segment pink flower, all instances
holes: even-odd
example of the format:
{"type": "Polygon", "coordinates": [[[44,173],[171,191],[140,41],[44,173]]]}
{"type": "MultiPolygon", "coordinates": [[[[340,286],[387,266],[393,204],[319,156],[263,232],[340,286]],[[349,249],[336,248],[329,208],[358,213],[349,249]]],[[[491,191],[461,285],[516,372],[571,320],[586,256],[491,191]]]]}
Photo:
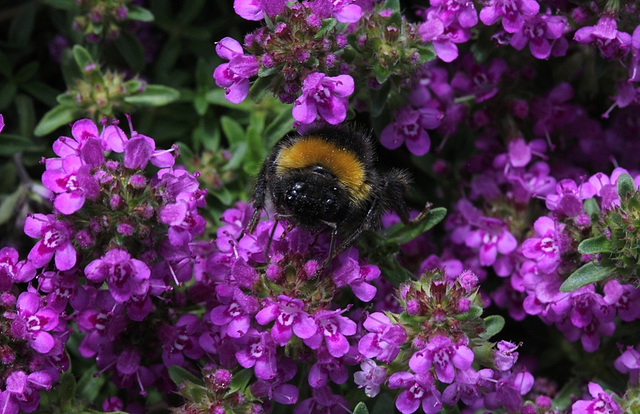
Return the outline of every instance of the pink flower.
{"type": "Polygon", "coordinates": [[[228,101],[236,104],[242,102],[248,95],[250,83],[248,78],[257,75],[259,67],[258,59],[254,56],[245,56],[242,47],[239,42],[229,37],[225,37],[216,44],[216,52],[222,58],[230,61],[219,65],[215,70],[213,76],[218,86],[225,88],[225,97],[228,101]]]}
{"type": "Polygon", "coordinates": [[[46,265],[55,255],[55,264],[58,270],[70,270],[76,263],[77,255],[72,243],[72,231],[69,224],[56,220],[54,215],[46,215],[38,213],[30,215],[26,218],[24,228],[25,234],[33,238],[41,238],[31,250],[27,257],[37,269],[46,265]]]}
{"type": "Polygon", "coordinates": [[[346,117],[348,106],[348,98],[354,91],[354,81],[352,77],[348,75],[340,75],[333,77],[326,76],[324,73],[315,72],[308,75],[303,82],[302,95],[295,101],[292,112],[294,119],[299,122],[305,124],[309,124],[315,121],[318,116],[330,124],[335,125],[344,121],[346,117]]]}

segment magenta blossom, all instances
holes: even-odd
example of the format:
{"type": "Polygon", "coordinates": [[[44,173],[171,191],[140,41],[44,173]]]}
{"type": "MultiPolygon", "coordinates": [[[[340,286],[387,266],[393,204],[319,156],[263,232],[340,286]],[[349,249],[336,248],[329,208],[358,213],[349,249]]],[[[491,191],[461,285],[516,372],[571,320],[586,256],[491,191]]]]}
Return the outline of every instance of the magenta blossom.
{"type": "Polygon", "coordinates": [[[504,30],[508,33],[516,33],[520,31],[525,23],[526,19],[535,15],[539,12],[540,6],[535,0],[490,0],[485,3],[484,7],[480,12],[480,20],[486,25],[492,25],[501,19],[504,30]]]}
{"type": "Polygon", "coordinates": [[[298,337],[304,339],[308,338],[316,333],[315,320],[303,310],[304,303],[298,299],[291,298],[285,295],[279,295],[276,302],[272,302],[267,300],[263,307],[255,316],[256,321],[264,326],[274,320],[274,324],[271,330],[271,335],[278,345],[283,346],[288,343],[294,333],[298,337]]]}
{"type": "Polygon", "coordinates": [[[325,19],[333,16],[339,23],[354,23],[359,21],[363,14],[361,6],[357,4],[358,2],[354,0],[315,0],[309,3],[315,15],[321,19],[325,19]]]}
{"type": "Polygon", "coordinates": [[[27,216],[25,221],[24,230],[27,235],[33,238],[41,238],[30,251],[28,258],[36,268],[40,268],[46,265],[55,255],[55,264],[58,270],[69,270],[76,264],[77,254],[72,242],[72,230],[69,224],[56,220],[54,215],[46,215],[38,213],[27,216]]]}
{"type": "Polygon", "coordinates": [[[588,386],[589,392],[592,398],[591,400],[580,400],[575,402],[572,406],[572,414],[606,414],[604,413],[613,414],[622,414],[622,410],[618,404],[610,394],[606,393],[600,385],[591,381],[588,386]]]}
{"type": "Polygon", "coordinates": [[[430,374],[413,374],[409,372],[396,372],[389,379],[389,388],[394,389],[403,389],[396,399],[396,408],[403,414],[410,414],[416,412],[421,404],[425,414],[434,414],[440,412],[442,407],[441,395],[435,386],[435,382],[433,378],[430,374]]]}
{"type": "Polygon", "coordinates": [[[8,291],[11,285],[15,283],[30,282],[36,275],[36,270],[33,264],[27,260],[19,261],[19,253],[15,248],[9,247],[0,248],[0,292],[8,291]]]}
{"type": "Polygon", "coordinates": [[[413,354],[409,362],[410,368],[418,374],[429,374],[432,366],[439,381],[446,383],[452,383],[455,377],[455,370],[460,370],[465,371],[470,368],[474,358],[473,351],[464,345],[454,344],[450,338],[439,335],[431,339],[425,348],[413,354]]]}
{"type": "Polygon", "coordinates": [[[234,0],[234,4],[233,6],[236,13],[241,17],[247,20],[256,21],[262,20],[266,16],[273,17],[281,13],[284,9],[286,4],[286,0],[234,0]]]}
{"type": "Polygon", "coordinates": [[[248,78],[257,75],[259,67],[258,59],[254,56],[245,56],[242,47],[239,42],[229,37],[225,37],[216,44],[216,52],[222,58],[230,61],[219,65],[215,70],[213,76],[218,86],[225,88],[225,97],[228,101],[236,104],[242,102],[248,95],[250,83],[248,78]]]}
{"type": "MultiPolygon", "coordinates": [[[[421,112],[409,106],[404,106],[395,111],[395,122],[386,126],[381,133],[381,143],[385,148],[392,149],[398,148],[404,143],[412,154],[419,156],[424,155],[429,152],[431,143],[429,135],[422,124],[421,112]]],[[[434,128],[438,125],[430,125],[434,128]]]]}
{"type": "Polygon", "coordinates": [[[17,338],[26,339],[34,350],[42,354],[46,354],[54,348],[56,340],[48,331],[52,331],[58,326],[59,320],[59,313],[52,308],[43,306],[41,299],[36,293],[30,292],[23,292],[18,298],[16,305],[17,314],[11,325],[11,333],[17,338]]]}
{"type": "Polygon", "coordinates": [[[126,251],[119,249],[114,249],[107,252],[102,258],[94,260],[86,266],[84,271],[87,278],[96,283],[101,283],[106,280],[111,294],[117,303],[123,303],[128,301],[132,295],[145,295],[149,289],[150,269],[145,263],[137,259],[132,258],[126,251]]]}
{"type": "Polygon", "coordinates": [[[389,318],[382,312],[375,312],[368,316],[363,325],[369,332],[360,339],[358,346],[358,351],[364,356],[368,358],[375,358],[380,361],[388,363],[394,360],[400,352],[400,346],[406,342],[407,338],[406,332],[402,326],[393,324],[389,318]]]}
{"type": "Polygon", "coordinates": [[[590,26],[582,27],[575,32],[574,36],[574,40],[583,44],[595,43],[598,47],[605,58],[610,59],[615,59],[623,57],[627,55],[631,47],[632,38],[627,32],[621,32],[617,30],[617,22],[615,18],[606,15],[601,17],[596,26],[590,26]]]}
{"type": "Polygon", "coordinates": [[[457,22],[452,22],[446,26],[438,14],[436,10],[430,10],[427,14],[426,21],[419,26],[418,32],[423,42],[432,42],[436,55],[443,61],[448,63],[454,61],[458,56],[458,49],[456,44],[468,41],[471,37],[470,29],[461,27],[457,22]]]}
{"type": "Polygon", "coordinates": [[[318,312],[315,316],[317,329],[315,334],[308,338],[304,339],[304,343],[312,349],[318,349],[321,345],[324,339],[329,352],[333,357],[338,358],[344,356],[349,350],[349,343],[346,336],[351,336],[355,334],[357,326],[353,321],[348,318],[341,315],[345,310],[340,310],[332,311],[324,310],[318,312]]]}
{"type": "Polygon", "coordinates": [[[531,17],[526,21],[521,29],[511,37],[510,44],[518,50],[522,50],[528,43],[532,55],[539,59],[546,59],[551,55],[553,50],[555,56],[561,56],[566,52],[566,48],[567,41],[562,38],[563,34],[568,28],[568,23],[565,17],[557,16],[550,16],[542,14],[531,17]],[[554,44],[561,43],[563,47],[554,50],[554,44]]]}
{"type": "Polygon", "coordinates": [[[318,116],[330,124],[334,125],[339,124],[345,120],[348,107],[348,98],[354,91],[354,79],[349,75],[340,75],[333,77],[326,76],[325,73],[315,72],[308,75],[303,82],[302,91],[302,95],[295,102],[292,111],[293,118],[297,121],[303,124],[310,124],[317,120],[318,116]]]}
{"type": "Polygon", "coordinates": [[[534,228],[538,236],[525,240],[522,245],[522,254],[527,258],[536,260],[538,264],[538,269],[544,273],[550,273],[554,271],[560,263],[561,255],[564,250],[564,242],[565,236],[562,234],[563,224],[558,224],[550,217],[544,216],[537,219],[534,224],[534,228]]]}

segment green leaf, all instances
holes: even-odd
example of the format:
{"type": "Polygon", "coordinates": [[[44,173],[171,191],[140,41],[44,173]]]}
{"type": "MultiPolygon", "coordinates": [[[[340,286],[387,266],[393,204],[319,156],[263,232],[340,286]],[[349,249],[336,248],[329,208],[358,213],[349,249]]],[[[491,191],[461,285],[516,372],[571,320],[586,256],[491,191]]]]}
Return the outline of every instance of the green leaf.
{"type": "Polygon", "coordinates": [[[78,2],[75,0],[46,0],[42,2],[54,8],[56,8],[64,10],[74,10],[78,8],[78,2]]]}
{"type": "Polygon", "coordinates": [[[15,101],[15,105],[17,109],[19,122],[19,133],[25,137],[32,135],[36,120],[35,110],[33,100],[31,97],[25,94],[17,94],[15,101]]]}
{"type": "Polygon", "coordinates": [[[253,375],[253,371],[245,369],[233,374],[230,385],[229,390],[227,394],[230,394],[236,392],[244,392],[247,385],[251,379],[253,375]]]}
{"type": "Polygon", "coordinates": [[[123,98],[125,102],[137,105],[150,106],[161,106],[166,105],[176,100],[180,97],[180,93],[178,90],[162,85],[151,84],[153,85],[147,85],[143,91],[137,94],[123,98]]]}
{"type": "Polygon", "coordinates": [[[384,84],[388,79],[392,72],[392,68],[390,67],[379,64],[375,64],[373,69],[376,76],[376,81],[381,84],[384,84]]]}
{"type": "Polygon", "coordinates": [[[293,120],[290,109],[286,109],[288,110],[280,112],[272,122],[267,125],[265,129],[265,139],[267,148],[271,148],[278,141],[293,129],[293,120]]]}
{"type": "Polygon", "coordinates": [[[328,31],[332,29],[336,26],[337,22],[338,21],[334,18],[326,18],[328,19],[324,19],[320,28],[314,37],[315,39],[319,39],[323,37],[326,33],[328,31]]]}
{"type": "Polygon", "coordinates": [[[245,141],[245,132],[241,125],[234,119],[228,116],[222,116],[220,119],[222,130],[228,141],[230,145],[236,143],[245,141]]]}
{"type": "Polygon", "coordinates": [[[601,210],[595,198],[592,198],[585,200],[584,205],[585,212],[591,217],[591,219],[595,221],[599,215],[601,210]]]}
{"type": "Polygon", "coordinates": [[[260,67],[257,76],[262,78],[271,76],[272,75],[276,74],[281,71],[281,67],[277,67],[265,68],[261,66],[260,67]]]}
{"type": "Polygon", "coordinates": [[[181,367],[176,365],[168,367],[168,372],[171,379],[177,386],[179,386],[187,382],[189,382],[197,385],[204,386],[204,383],[202,379],[197,377],[181,367]]]}
{"type": "Polygon", "coordinates": [[[71,403],[75,400],[76,382],[74,375],[68,371],[61,375],[59,382],[56,386],[56,389],[59,393],[61,404],[62,405],[71,403]]]}
{"type": "Polygon", "coordinates": [[[623,200],[627,198],[630,194],[634,193],[636,189],[635,184],[632,178],[629,174],[624,173],[619,176],[617,182],[617,191],[620,199],[623,200]]]}
{"type": "Polygon", "coordinates": [[[375,90],[370,90],[370,108],[371,116],[375,118],[379,116],[383,111],[385,107],[388,100],[389,94],[391,90],[391,82],[385,82],[379,89],[375,90]]]}
{"type": "Polygon", "coordinates": [[[254,102],[257,103],[261,102],[263,98],[267,95],[268,89],[271,83],[271,78],[267,77],[258,77],[252,84],[249,90],[249,95],[254,102]]]}
{"type": "Polygon", "coordinates": [[[353,411],[353,414],[369,414],[369,411],[367,407],[364,402],[360,401],[356,406],[353,411]]]}
{"type": "Polygon", "coordinates": [[[247,142],[239,142],[230,148],[230,152],[233,154],[231,158],[228,162],[222,169],[224,171],[232,171],[240,168],[245,158],[246,154],[248,150],[248,146],[247,142]]]}
{"type": "Polygon", "coordinates": [[[38,8],[36,2],[23,2],[22,6],[11,19],[11,23],[9,29],[9,33],[8,37],[13,46],[23,46],[27,45],[33,31],[35,19],[36,11],[38,8]]]}
{"type": "Polygon", "coordinates": [[[485,332],[479,335],[483,339],[488,340],[492,337],[498,334],[504,328],[505,322],[504,318],[499,315],[491,315],[484,318],[485,326],[485,332]]]}
{"type": "Polygon", "coordinates": [[[18,206],[20,200],[25,197],[26,193],[26,188],[23,186],[19,186],[14,192],[4,197],[0,203],[0,225],[8,222],[19,209],[18,206]]]}
{"type": "Polygon", "coordinates": [[[374,403],[373,410],[372,408],[371,414],[383,414],[394,413],[396,410],[394,400],[392,396],[387,393],[381,393],[375,398],[374,403]]]}
{"type": "Polygon", "coordinates": [[[404,244],[414,239],[420,235],[434,227],[438,223],[443,220],[446,215],[447,211],[444,207],[433,208],[426,208],[408,225],[404,225],[392,228],[387,237],[400,245],[404,244]]]}
{"type": "Polygon", "coordinates": [[[436,58],[436,55],[434,50],[432,44],[421,44],[417,46],[417,48],[418,52],[423,63],[431,61],[436,58]]]}
{"type": "Polygon", "coordinates": [[[386,0],[384,5],[384,9],[391,10],[398,12],[400,12],[400,1],[398,0],[386,0]]]}
{"type": "Polygon", "coordinates": [[[39,101],[43,103],[49,107],[55,106],[56,102],[56,98],[59,93],[58,90],[45,83],[38,81],[31,81],[21,85],[21,88],[32,96],[39,101]]]}
{"type": "Polygon", "coordinates": [[[86,49],[79,45],[75,45],[72,50],[73,56],[76,63],[81,72],[84,73],[86,68],[90,65],[94,63],[94,61],[91,55],[86,49]]]}
{"type": "Polygon", "coordinates": [[[562,284],[560,288],[560,292],[571,292],[579,288],[605,279],[615,272],[615,267],[605,267],[597,265],[595,262],[589,262],[578,269],[569,276],[562,284]]]}
{"type": "Polygon", "coordinates": [[[5,109],[12,103],[15,96],[17,92],[17,85],[13,82],[7,82],[0,86],[0,111],[5,109]]]}
{"type": "Polygon", "coordinates": [[[59,127],[69,123],[77,119],[82,113],[78,108],[65,105],[58,105],[47,112],[36,126],[33,134],[37,136],[42,136],[54,131],[59,127]]]}
{"type": "Polygon", "coordinates": [[[130,4],[128,7],[127,19],[131,20],[135,20],[139,21],[148,22],[154,21],[154,16],[152,12],[142,7],[130,4]]]}
{"type": "Polygon", "coordinates": [[[17,153],[22,152],[30,148],[34,145],[32,141],[28,138],[21,135],[13,134],[0,134],[0,155],[5,156],[11,156],[17,153]]]}
{"type": "Polygon", "coordinates": [[[458,315],[454,315],[455,319],[462,321],[470,321],[478,318],[482,315],[483,311],[482,307],[481,307],[477,305],[472,305],[468,312],[458,315]]]}
{"type": "Polygon", "coordinates": [[[595,254],[599,253],[612,252],[611,248],[612,244],[610,240],[608,240],[606,236],[602,235],[583,240],[578,247],[578,252],[582,254],[595,254]]]}
{"type": "Polygon", "coordinates": [[[98,369],[94,366],[82,372],[82,376],[78,380],[76,386],[76,392],[79,397],[89,402],[95,402],[102,388],[105,384],[106,380],[104,376],[94,376],[98,369]]]}
{"type": "Polygon", "coordinates": [[[115,40],[114,44],[117,50],[127,63],[130,69],[134,72],[139,73],[145,68],[145,61],[144,50],[140,42],[136,36],[127,31],[122,31],[119,37],[115,40]]]}

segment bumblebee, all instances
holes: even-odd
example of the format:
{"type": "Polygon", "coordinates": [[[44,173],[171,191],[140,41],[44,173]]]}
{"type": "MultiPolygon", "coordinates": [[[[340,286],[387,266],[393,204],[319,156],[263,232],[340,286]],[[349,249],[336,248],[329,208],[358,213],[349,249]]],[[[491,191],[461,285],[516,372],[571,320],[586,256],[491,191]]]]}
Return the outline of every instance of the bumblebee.
{"type": "Polygon", "coordinates": [[[295,133],[284,137],[276,144],[261,167],[253,193],[253,205],[255,209],[247,228],[248,233],[253,232],[269,196],[277,212],[276,220],[285,219],[292,225],[312,231],[331,230],[330,251],[326,263],[334,256],[346,250],[358,237],[365,230],[377,227],[384,212],[394,209],[406,224],[409,219],[409,210],[402,196],[409,185],[409,178],[405,171],[394,169],[382,174],[375,167],[376,157],[372,140],[369,135],[350,127],[323,127],[301,135],[295,133]],[[339,233],[342,239],[336,248],[336,239],[339,233]]]}

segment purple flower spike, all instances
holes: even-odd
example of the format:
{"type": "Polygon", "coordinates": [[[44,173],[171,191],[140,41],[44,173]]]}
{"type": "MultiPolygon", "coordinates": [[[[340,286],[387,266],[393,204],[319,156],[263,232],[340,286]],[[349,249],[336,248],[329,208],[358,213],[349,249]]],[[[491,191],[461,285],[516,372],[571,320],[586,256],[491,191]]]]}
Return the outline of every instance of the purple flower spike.
{"type": "Polygon", "coordinates": [[[117,303],[123,303],[128,301],[132,295],[145,295],[149,289],[149,278],[151,273],[149,268],[144,262],[132,258],[126,251],[119,249],[113,249],[106,253],[102,258],[94,260],[86,266],[84,271],[87,278],[96,283],[102,283],[106,280],[111,294],[117,303]]]}
{"type": "Polygon", "coordinates": [[[77,258],[76,252],[71,242],[72,236],[72,231],[69,224],[62,222],[56,220],[54,215],[46,215],[38,213],[26,217],[24,228],[25,234],[33,238],[41,238],[31,250],[27,257],[37,269],[46,265],[55,256],[55,264],[58,270],[68,270],[75,266],[77,258]]]}
{"type": "Polygon", "coordinates": [[[213,76],[217,85],[225,89],[225,97],[228,101],[236,104],[242,102],[248,95],[250,83],[248,78],[257,75],[259,67],[258,59],[254,56],[245,56],[242,47],[239,42],[229,37],[225,37],[216,44],[216,52],[222,58],[230,61],[219,65],[215,70],[213,76]]]}
{"type": "Polygon", "coordinates": [[[302,95],[295,102],[292,111],[293,118],[297,121],[303,124],[310,124],[314,122],[318,116],[330,124],[335,125],[344,121],[346,117],[348,106],[348,98],[354,91],[354,81],[352,77],[348,75],[340,75],[333,77],[326,76],[324,73],[315,72],[308,75],[303,82],[302,95]]]}

